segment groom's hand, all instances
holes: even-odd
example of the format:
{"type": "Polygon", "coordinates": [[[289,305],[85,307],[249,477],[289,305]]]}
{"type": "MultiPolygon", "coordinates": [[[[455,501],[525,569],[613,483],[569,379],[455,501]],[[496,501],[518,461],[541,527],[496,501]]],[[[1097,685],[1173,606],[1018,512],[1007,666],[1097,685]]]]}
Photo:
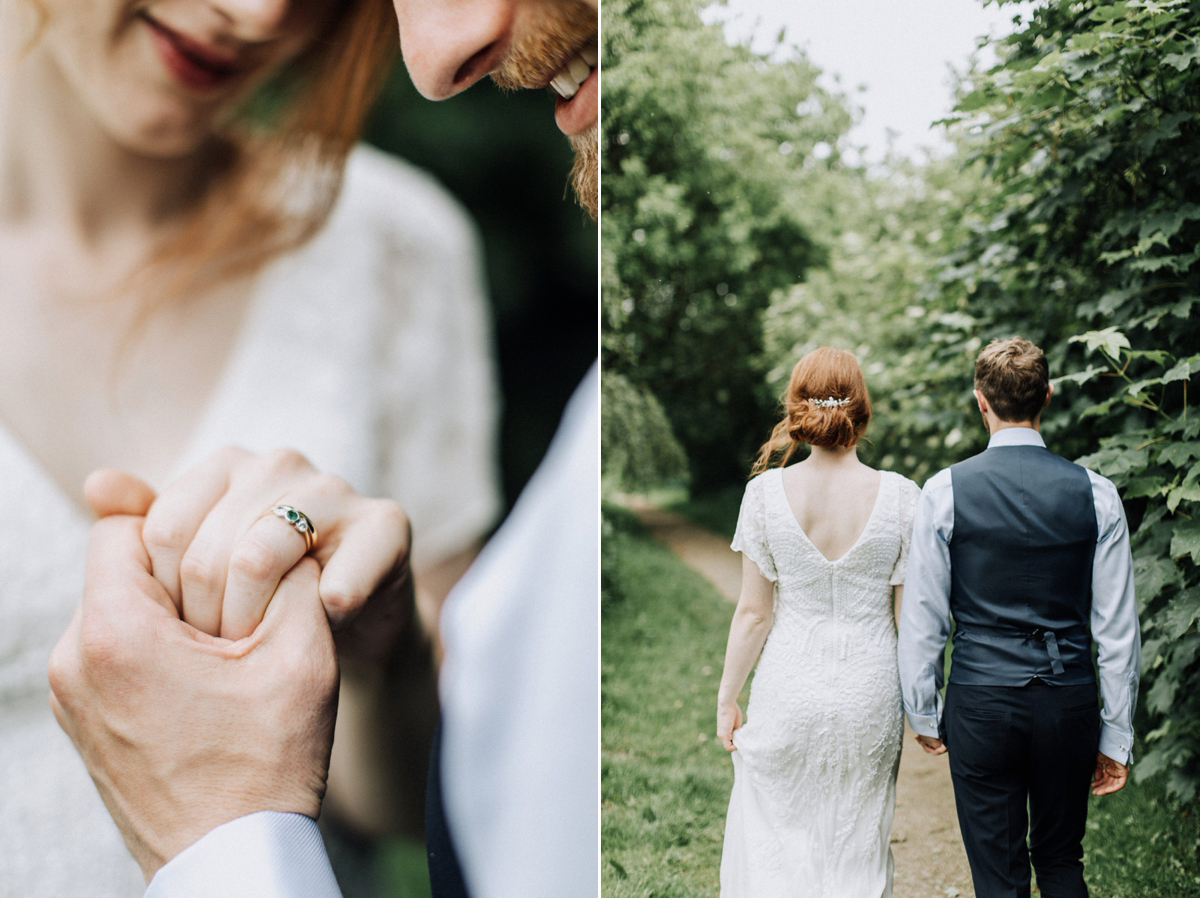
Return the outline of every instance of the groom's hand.
{"type": "Polygon", "coordinates": [[[1128,777],[1128,767],[1116,761],[1102,753],[1098,752],[1095,771],[1091,785],[1093,795],[1099,796],[1113,793],[1122,789],[1126,784],[1128,777]]]}
{"type": "Polygon", "coordinates": [[[915,739],[927,753],[938,755],[946,753],[946,749],[941,739],[916,734],[915,739]]]}
{"type": "Polygon", "coordinates": [[[333,640],[317,590],[318,570],[314,560],[304,559],[285,576],[261,624],[251,636],[235,642],[205,634],[180,620],[173,599],[154,577],[141,534],[142,518],[114,515],[95,524],[89,542],[83,599],[69,627],[52,654],[48,670],[55,716],[76,744],[101,795],[147,880],[167,861],[221,823],[261,810],[291,811],[316,818],[324,794],[336,711],[338,669],[333,640]]]}

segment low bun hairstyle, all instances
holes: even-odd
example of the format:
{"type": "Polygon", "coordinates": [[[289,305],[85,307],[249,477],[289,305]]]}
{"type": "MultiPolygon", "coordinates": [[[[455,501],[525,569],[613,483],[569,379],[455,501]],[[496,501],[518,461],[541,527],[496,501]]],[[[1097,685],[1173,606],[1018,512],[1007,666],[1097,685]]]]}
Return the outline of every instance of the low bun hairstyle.
{"type": "Polygon", "coordinates": [[[871,417],[870,401],[861,369],[854,355],[848,351],[822,347],[803,356],[794,367],[782,402],[784,417],[774,428],[769,439],[761,448],[751,472],[751,477],[771,467],[786,465],[797,447],[802,443],[824,448],[855,446],[866,429],[871,417]],[[821,405],[813,400],[846,400],[842,405],[821,405]]]}

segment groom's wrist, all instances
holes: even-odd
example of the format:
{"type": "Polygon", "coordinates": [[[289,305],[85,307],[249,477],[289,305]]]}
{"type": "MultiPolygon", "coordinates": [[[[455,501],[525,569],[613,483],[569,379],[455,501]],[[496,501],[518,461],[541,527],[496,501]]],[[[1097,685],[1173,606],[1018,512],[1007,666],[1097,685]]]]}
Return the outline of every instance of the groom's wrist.
{"type": "Polygon", "coordinates": [[[939,726],[939,718],[935,715],[917,715],[910,712],[906,712],[910,726],[915,734],[929,738],[940,739],[939,726]]]}
{"type": "Polygon", "coordinates": [[[1102,724],[1099,745],[1099,752],[1117,762],[1128,766],[1131,760],[1132,740],[1132,733],[1122,732],[1110,726],[1102,724]]]}

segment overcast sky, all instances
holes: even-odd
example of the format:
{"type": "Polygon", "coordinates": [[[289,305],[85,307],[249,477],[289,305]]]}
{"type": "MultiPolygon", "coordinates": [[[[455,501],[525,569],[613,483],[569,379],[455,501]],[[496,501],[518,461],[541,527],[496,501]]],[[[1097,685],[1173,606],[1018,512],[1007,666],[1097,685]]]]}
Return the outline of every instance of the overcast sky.
{"type": "Polygon", "coordinates": [[[965,71],[980,34],[1010,34],[1014,14],[1027,13],[1034,3],[983,6],[982,0],[728,0],[728,7],[710,7],[705,17],[707,21],[725,20],[727,36],[733,43],[752,36],[755,49],[770,50],[781,27],[786,28],[786,43],[803,48],[812,62],[823,70],[822,85],[845,92],[865,112],[859,125],[850,132],[849,143],[866,147],[865,159],[878,162],[886,150],[888,129],[898,132],[893,141],[896,151],[920,158],[922,148],[945,149],[939,128],[930,130],[930,124],[950,112],[952,101],[951,69],[965,71]]]}

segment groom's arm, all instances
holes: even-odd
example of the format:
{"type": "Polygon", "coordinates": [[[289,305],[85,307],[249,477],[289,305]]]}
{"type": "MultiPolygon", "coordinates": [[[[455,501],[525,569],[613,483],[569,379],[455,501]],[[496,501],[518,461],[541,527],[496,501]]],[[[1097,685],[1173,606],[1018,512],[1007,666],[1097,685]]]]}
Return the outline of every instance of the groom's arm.
{"type": "Polygon", "coordinates": [[[1096,643],[1100,693],[1103,705],[1099,752],[1123,765],[1128,763],[1133,739],[1133,717],[1138,691],[1141,658],[1140,637],[1128,528],[1123,508],[1115,486],[1108,480],[1090,471],[1096,510],[1098,537],[1093,564],[1091,627],[1093,639],[1096,643]]]}
{"type": "Polygon", "coordinates": [[[953,501],[950,471],[945,470],[932,477],[923,490],[916,509],[899,631],[898,660],[904,709],[916,735],[937,739],[941,710],[940,690],[942,686],[944,649],[951,631],[949,542],[953,526],[953,501]]]}

